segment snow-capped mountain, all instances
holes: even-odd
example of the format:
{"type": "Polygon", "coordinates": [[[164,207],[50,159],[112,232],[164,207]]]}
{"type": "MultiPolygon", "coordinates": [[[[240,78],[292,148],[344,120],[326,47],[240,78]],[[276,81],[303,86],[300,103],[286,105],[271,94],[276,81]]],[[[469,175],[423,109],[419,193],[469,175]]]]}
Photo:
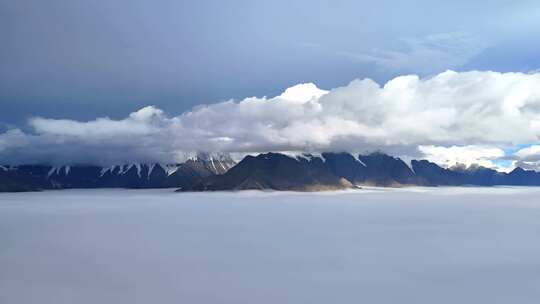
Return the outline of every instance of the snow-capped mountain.
{"type": "Polygon", "coordinates": [[[433,186],[445,185],[449,186],[468,185],[488,186],[501,185],[517,185],[540,186],[540,173],[533,171],[528,171],[518,168],[509,173],[503,173],[492,169],[475,166],[462,170],[446,169],[425,160],[418,161],[414,160],[409,165],[399,158],[394,157],[381,153],[354,156],[348,153],[294,154],[267,153],[256,156],[248,156],[224,174],[216,176],[210,176],[199,181],[189,188],[183,188],[184,191],[233,190],[257,189],[292,190],[307,191],[329,189],[343,189],[355,187],[359,185],[390,186],[406,186],[410,185],[433,186]]]}
{"type": "Polygon", "coordinates": [[[218,155],[200,154],[181,163],[173,164],[147,163],[136,163],[108,166],[104,167],[92,165],[58,166],[36,165],[7,166],[5,165],[0,168],[0,191],[22,191],[42,189],[87,188],[164,188],[168,187],[181,188],[191,184],[200,179],[224,173],[236,164],[230,157],[222,154],[218,155]]]}
{"type": "Polygon", "coordinates": [[[366,155],[354,155],[347,153],[322,153],[316,154],[292,153],[266,153],[255,156],[247,155],[237,165],[228,155],[218,154],[200,154],[188,157],[185,162],[176,164],[144,163],[134,163],[104,167],[87,165],[53,167],[40,165],[8,166],[0,166],[0,191],[27,191],[45,189],[84,188],[109,188],[113,187],[128,188],[178,188],[183,191],[262,189],[311,191],[327,189],[341,189],[354,187],[358,185],[397,186],[417,185],[428,186],[447,185],[451,186],[468,185],[490,186],[497,185],[517,185],[540,186],[540,173],[517,168],[508,174],[480,166],[444,168],[425,160],[413,160],[409,165],[399,158],[380,153],[373,153],[366,155]]]}

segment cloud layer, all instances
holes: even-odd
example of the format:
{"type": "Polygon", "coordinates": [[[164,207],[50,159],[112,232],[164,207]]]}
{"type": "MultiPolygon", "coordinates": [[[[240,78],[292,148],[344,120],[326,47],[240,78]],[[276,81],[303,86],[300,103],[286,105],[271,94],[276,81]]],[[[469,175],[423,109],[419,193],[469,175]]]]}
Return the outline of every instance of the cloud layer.
{"type": "MultiPolygon", "coordinates": [[[[120,120],[101,118],[85,122],[66,119],[50,119],[38,117],[29,120],[30,132],[12,129],[0,135],[0,157],[6,162],[30,162],[71,163],[90,162],[103,164],[131,161],[175,161],[194,151],[229,152],[246,153],[268,151],[339,151],[363,152],[378,149],[399,155],[415,157],[427,156],[442,163],[483,161],[485,165],[493,164],[492,160],[507,157],[502,149],[518,145],[537,143],[540,135],[540,74],[483,72],[479,71],[461,72],[448,71],[423,80],[415,75],[396,77],[382,86],[369,79],[355,80],[345,86],[326,91],[311,84],[302,84],[289,88],[281,95],[273,98],[255,97],[200,106],[178,116],[169,116],[153,106],[143,108],[120,120]]],[[[513,155],[515,162],[527,158],[531,163],[538,151],[532,149],[513,155]]]]}
{"type": "Polygon", "coordinates": [[[374,63],[377,66],[389,71],[407,72],[408,71],[416,71],[424,73],[432,73],[435,71],[442,71],[446,68],[458,68],[464,65],[472,58],[491,45],[479,37],[466,32],[448,32],[413,38],[403,38],[399,39],[399,48],[386,50],[376,49],[364,53],[352,52],[340,52],[340,54],[360,62],[374,63]]]}

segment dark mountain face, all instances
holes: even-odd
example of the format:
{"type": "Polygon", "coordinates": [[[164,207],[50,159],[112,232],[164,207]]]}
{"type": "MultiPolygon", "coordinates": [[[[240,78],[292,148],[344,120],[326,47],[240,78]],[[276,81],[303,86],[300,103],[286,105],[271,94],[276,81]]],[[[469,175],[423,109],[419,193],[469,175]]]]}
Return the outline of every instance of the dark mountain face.
{"type": "Polygon", "coordinates": [[[502,181],[506,183],[504,184],[513,185],[536,186],[540,186],[540,173],[538,172],[523,169],[518,167],[504,177],[507,177],[502,181]]]}
{"type": "Polygon", "coordinates": [[[401,159],[392,157],[381,153],[374,153],[367,155],[360,155],[356,158],[348,153],[322,153],[325,165],[334,175],[345,178],[353,183],[360,184],[368,184],[380,186],[418,185],[420,182],[411,169],[401,159]]]}
{"type": "Polygon", "coordinates": [[[226,173],[222,175],[209,177],[205,179],[191,188],[180,189],[186,191],[201,191],[262,189],[285,190],[310,191],[329,189],[342,189],[352,187],[352,184],[345,179],[332,173],[321,158],[306,155],[303,157],[294,158],[278,153],[268,153],[255,156],[247,156],[240,162],[226,173]]]}
{"type": "Polygon", "coordinates": [[[299,190],[340,189],[351,188],[355,184],[363,185],[392,186],[424,184],[402,160],[380,153],[374,153],[356,158],[349,153],[323,153],[320,157],[308,154],[292,157],[277,153],[269,153],[256,156],[248,156],[225,174],[206,178],[191,188],[180,189],[186,191],[262,189],[287,190],[299,190]]]}
{"type": "Polygon", "coordinates": [[[460,180],[460,173],[452,171],[448,169],[442,168],[439,166],[426,160],[413,160],[411,164],[417,178],[424,184],[430,186],[445,185],[450,186],[454,186],[462,184],[460,180]]]}
{"type": "Polygon", "coordinates": [[[44,169],[39,166],[24,166],[21,170],[17,170],[14,168],[6,166],[2,166],[0,169],[0,192],[13,192],[36,191],[42,189],[50,189],[53,185],[45,179],[45,175],[42,174],[44,169]]]}
{"type": "Polygon", "coordinates": [[[505,176],[495,170],[483,167],[474,166],[463,170],[455,170],[456,172],[461,174],[463,178],[462,182],[465,184],[472,185],[488,186],[497,185],[499,181],[504,182],[505,176]]]}
{"type": "Polygon", "coordinates": [[[424,184],[402,160],[380,153],[374,153],[356,158],[349,153],[323,153],[320,157],[308,154],[292,157],[277,153],[268,153],[255,156],[248,156],[225,174],[204,179],[193,187],[181,189],[185,191],[263,189],[286,190],[298,190],[302,191],[311,190],[352,188],[354,184],[360,185],[395,186],[424,184]]]}
{"type": "Polygon", "coordinates": [[[478,166],[473,166],[469,168],[457,167],[446,169],[442,168],[435,164],[425,160],[419,161],[413,160],[412,164],[415,174],[420,178],[428,185],[436,186],[441,185],[457,186],[462,185],[490,186],[503,185],[528,186],[540,186],[540,173],[533,171],[528,171],[521,168],[517,168],[509,173],[502,173],[495,170],[478,166]]]}
{"type": "Polygon", "coordinates": [[[165,165],[155,164],[132,164],[105,168],[96,166],[72,166],[56,167],[32,165],[12,167],[0,165],[0,192],[11,191],[29,191],[45,189],[82,188],[157,188],[174,187],[184,191],[264,189],[309,191],[341,189],[351,188],[355,185],[399,186],[407,185],[444,186],[476,185],[481,186],[508,185],[540,186],[540,173],[519,168],[509,173],[503,173],[481,166],[444,168],[425,160],[413,160],[410,167],[400,159],[380,153],[361,155],[357,158],[347,153],[324,153],[319,156],[305,154],[292,157],[278,153],[268,153],[255,156],[247,156],[237,165],[227,156],[213,157],[203,155],[180,164],[165,165]]]}
{"type": "Polygon", "coordinates": [[[46,175],[46,179],[52,184],[53,188],[93,188],[98,186],[100,178],[101,167],[93,166],[64,166],[66,167],[49,168],[46,175]]]}
{"type": "Polygon", "coordinates": [[[27,165],[12,167],[4,166],[0,168],[0,192],[15,191],[32,191],[48,189],[91,188],[172,188],[185,187],[193,184],[204,178],[214,175],[224,173],[235,164],[229,157],[216,158],[203,155],[180,164],[167,165],[155,164],[136,164],[112,166],[106,168],[97,166],[87,165],[54,167],[41,165],[27,165]]]}
{"type": "Polygon", "coordinates": [[[225,174],[206,178],[192,187],[184,188],[180,191],[234,190],[253,189],[295,190],[345,189],[356,185],[395,186],[413,185],[430,186],[444,185],[449,186],[472,185],[481,186],[506,185],[540,185],[540,173],[518,169],[508,174],[499,172],[488,168],[473,166],[469,168],[453,168],[447,169],[425,160],[413,160],[410,168],[403,160],[380,153],[374,153],[367,155],[361,155],[357,158],[347,153],[324,153],[319,157],[311,155],[304,155],[292,157],[277,153],[269,153],[256,156],[248,156],[225,174]]]}
{"type": "Polygon", "coordinates": [[[216,160],[202,160],[200,159],[195,161],[191,160],[179,165],[176,169],[173,169],[172,173],[166,178],[165,185],[168,187],[173,187],[184,188],[193,186],[197,182],[203,179],[211,176],[223,174],[235,165],[235,162],[230,159],[220,161],[216,160]]]}
{"type": "Polygon", "coordinates": [[[366,179],[364,183],[383,186],[404,185],[417,185],[421,184],[420,182],[413,172],[403,160],[381,153],[376,152],[365,156],[361,155],[359,157],[360,161],[365,164],[366,174],[366,179]]]}
{"type": "Polygon", "coordinates": [[[325,165],[334,175],[343,177],[350,181],[354,183],[361,183],[365,181],[368,177],[368,170],[365,164],[357,159],[349,153],[323,153],[322,156],[325,162],[325,165]]]}

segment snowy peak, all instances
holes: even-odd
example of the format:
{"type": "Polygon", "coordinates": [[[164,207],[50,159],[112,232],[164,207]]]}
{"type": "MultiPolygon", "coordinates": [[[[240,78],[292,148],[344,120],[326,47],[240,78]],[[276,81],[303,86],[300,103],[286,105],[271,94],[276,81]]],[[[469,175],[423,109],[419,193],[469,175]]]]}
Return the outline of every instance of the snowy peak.
{"type": "Polygon", "coordinates": [[[58,167],[51,167],[47,175],[49,177],[53,175],[67,175],[70,173],[71,167],[72,166],[60,166],[58,167]]]}
{"type": "Polygon", "coordinates": [[[379,152],[366,155],[353,155],[349,153],[275,153],[271,152],[252,156],[247,156],[237,164],[226,154],[200,153],[182,163],[173,164],[145,163],[131,163],[104,167],[88,165],[54,166],[38,165],[0,166],[0,191],[27,191],[43,189],[88,188],[161,188],[172,187],[187,190],[273,189],[280,190],[306,190],[339,189],[362,185],[391,186],[419,185],[428,186],[448,185],[452,186],[467,185],[489,186],[498,185],[511,185],[540,186],[540,173],[516,168],[510,174],[479,166],[444,168],[425,160],[411,160],[410,166],[399,158],[390,156],[379,152]]]}
{"type": "Polygon", "coordinates": [[[316,159],[318,159],[324,162],[325,161],[324,156],[320,153],[314,153],[294,152],[280,152],[277,154],[282,154],[298,161],[312,161],[316,159]]]}
{"type": "Polygon", "coordinates": [[[210,171],[214,174],[222,174],[226,172],[236,164],[229,154],[219,153],[206,153],[200,152],[195,156],[197,157],[191,161],[200,163],[204,168],[210,171]]]}
{"type": "Polygon", "coordinates": [[[33,189],[95,188],[147,188],[184,187],[200,179],[227,172],[236,163],[226,155],[214,155],[206,154],[187,161],[183,163],[173,164],[147,163],[133,163],[113,165],[104,167],[89,165],[56,166],[38,165],[25,165],[9,167],[3,166],[0,170],[0,183],[4,183],[4,186],[0,187],[0,191],[25,191],[33,189]]]}

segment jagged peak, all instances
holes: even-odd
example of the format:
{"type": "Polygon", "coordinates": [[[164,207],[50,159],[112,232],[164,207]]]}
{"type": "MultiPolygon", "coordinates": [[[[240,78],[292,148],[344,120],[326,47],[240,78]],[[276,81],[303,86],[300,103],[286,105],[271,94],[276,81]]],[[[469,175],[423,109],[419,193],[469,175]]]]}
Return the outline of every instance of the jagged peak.
{"type": "Polygon", "coordinates": [[[214,161],[229,162],[233,162],[233,160],[230,154],[226,153],[218,152],[211,152],[213,153],[205,152],[199,152],[194,156],[196,157],[191,158],[192,160],[207,161],[211,162],[214,161]]]}
{"type": "Polygon", "coordinates": [[[281,151],[279,152],[274,152],[277,154],[281,154],[289,157],[294,159],[298,161],[301,161],[301,159],[309,161],[312,161],[317,158],[322,160],[324,162],[326,161],[322,153],[314,152],[309,152],[289,151],[281,151]]]}
{"type": "Polygon", "coordinates": [[[147,179],[150,179],[150,177],[153,171],[157,164],[159,167],[159,164],[155,163],[154,163],[150,165],[148,171],[147,175],[147,179]]]}
{"type": "Polygon", "coordinates": [[[413,173],[416,174],[416,173],[413,166],[412,161],[410,158],[408,161],[402,160],[413,173]]]}
{"type": "Polygon", "coordinates": [[[361,160],[361,156],[363,156],[359,153],[356,153],[352,152],[352,153],[344,151],[340,151],[342,152],[326,152],[323,154],[343,154],[347,155],[351,157],[357,162],[361,165],[365,167],[367,167],[367,165],[361,160]]]}
{"type": "Polygon", "coordinates": [[[179,152],[176,154],[175,161],[178,163],[184,163],[188,161],[213,161],[211,160],[218,161],[234,161],[229,153],[219,152],[214,152],[196,151],[194,152],[179,152]]]}
{"type": "Polygon", "coordinates": [[[181,164],[159,164],[160,167],[165,171],[167,176],[169,176],[173,174],[178,171],[179,167],[180,169],[181,164]]]}
{"type": "MultiPolygon", "coordinates": [[[[520,167],[517,167],[513,169],[509,174],[514,174],[518,173],[531,172],[530,170],[526,170],[520,167]]],[[[536,171],[531,171],[534,172],[536,171]]]]}
{"type": "Polygon", "coordinates": [[[449,169],[456,172],[472,172],[482,170],[491,170],[499,172],[500,171],[494,170],[496,169],[486,167],[478,164],[473,163],[468,166],[465,164],[461,163],[457,163],[454,165],[447,168],[449,169]]]}
{"type": "Polygon", "coordinates": [[[326,160],[324,156],[320,153],[313,152],[311,153],[304,153],[301,155],[299,156],[309,161],[311,161],[315,159],[319,159],[323,161],[321,162],[325,162],[326,160]]]}
{"type": "Polygon", "coordinates": [[[354,159],[362,165],[362,166],[367,167],[367,166],[360,158],[360,154],[356,153],[352,153],[351,155],[352,155],[354,159]]]}
{"type": "Polygon", "coordinates": [[[315,152],[310,152],[288,151],[281,151],[279,152],[272,152],[275,153],[282,154],[292,158],[296,160],[305,159],[310,161],[316,158],[320,158],[324,163],[326,160],[324,155],[335,154],[345,154],[350,156],[361,165],[365,167],[369,166],[360,158],[365,157],[370,157],[381,156],[386,158],[390,158],[398,161],[402,161],[413,171],[411,163],[408,164],[398,157],[394,157],[380,151],[375,151],[364,155],[359,153],[352,153],[344,151],[336,152],[321,152],[323,153],[315,152]]]}
{"type": "Polygon", "coordinates": [[[71,166],[67,165],[63,165],[65,166],[52,166],[47,175],[47,177],[51,177],[53,175],[60,175],[62,172],[65,176],[69,175],[69,174],[71,170],[71,166]]]}
{"type": "Polygon", "coordinates": [[[139,163],[134,163],[132,164],[131,164],[129,168],[128,171],[134,166],[135,166],[137,170],[137,174],[139,177],[140,179],[141,177],[141,164],[139,163]]]}
{"type": "Polygon", "coordinates": [[[147,179],[149,179],[154,170],[159,167],[169,176],[175,173],[181,166],[187,162],[203,162],[207,163],[207,166],[217,172],[222,171],[226,171],[232,167],[235,163],[235,162],[228,154],[218,153],[201,153],[197,154],[193,154],[183,162],[159,163],[161,162],[146,162],[122,164],[115,164],[101,168],[100,178],[109,172],[115,172],[120,175],[124,175],[135,167],[138,176],[142,178],[144,174],[147,179]]]}
{"type": "Polygon", "coordinates": [[[398,157],[395,157],[379,150],[375,150],[377,151],[373,151],[366,154],[361,154],[361,156],[368,157],[382,157],[389,158],[397,160],[402,160],[398,157]]]}
{"type": "Polygon", "coordinates": [[[142,173],[143,167],[146,167],[150,169],[151,168],[153,169],[156,163],[131,163],[127,164],[121,164],[119,165],[117,164],[106,167],[102,167],[101,171],[100,172],[100,177],[104,176],[107,172],[114,172],[118,167],[118,173],[119,175],[123,175],[130,171],[133,168],[135,168],[138,176],[142,179],[142,173]]]}
{"type": "Polygon", "coordinates": [[[366,154],[361,154],[359,155],[359,159],[361,162],[361,158],[379,158],[395,160],[395,161],[402,162],[412,170],[412,164],[408,163],[401,158],[390,155],[381,151],[377,150],[366,154]]]}

